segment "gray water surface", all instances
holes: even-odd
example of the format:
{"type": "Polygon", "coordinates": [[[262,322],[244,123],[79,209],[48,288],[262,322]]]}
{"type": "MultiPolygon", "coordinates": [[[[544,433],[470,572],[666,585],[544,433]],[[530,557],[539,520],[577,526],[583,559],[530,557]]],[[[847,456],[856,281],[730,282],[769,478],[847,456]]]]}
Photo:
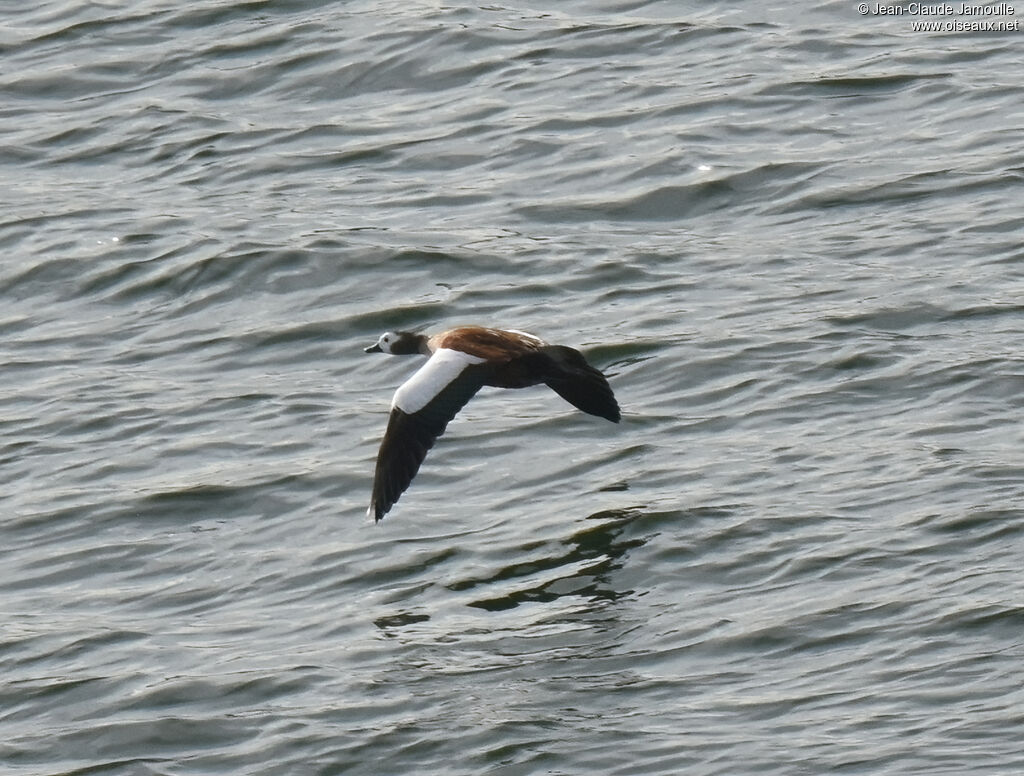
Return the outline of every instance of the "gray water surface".
{"type": "Polygon", "coordinates": [[[861,15],[853,2],[794,7],[615,1],[459,6],[425,2],[54,2],[7,10],[0,34],[0,678],[0,772],[7,774],[893,774],[1015,774],[1024,771],[1024,400],[1024,223],[1024,32],[918,33],[910,16],[861,15]],[[385,328],[438,330],[464,322],[524,329],[580,350],[608,375],[625,414],[619,426],[575,411],[546,388],[483,392],[451,423],[404,498],[378,526],[364,516],[391,394],[422,362],[362,353],[385,328]]]}

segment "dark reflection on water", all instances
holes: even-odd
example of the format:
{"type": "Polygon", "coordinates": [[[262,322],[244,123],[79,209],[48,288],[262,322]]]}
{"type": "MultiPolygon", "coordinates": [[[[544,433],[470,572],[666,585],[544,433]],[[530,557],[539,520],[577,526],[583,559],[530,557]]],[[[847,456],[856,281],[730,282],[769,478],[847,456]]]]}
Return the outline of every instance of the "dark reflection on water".
{"type": "MultiPolygon", "coordinates": [[[[472,601],[469,605],[490,611],[499,611],[516,607],[526,602],[548,602],[567,596],[575,596],[593,600],[614,601],[631,594],[632,590],[616,590],[612,585],[613,572],[621,566],[629,551],[644,544],[644,539],[626,539],[621,536],[628,525],[642,515],[642,507],[603,511],[585,519],[599,521],[599,525],[582,528],[561,543],[567,549],[558,554],[506,566],[483,578],[462,580],[447,586],[454,591],[471,590],[481,586],[499,586],[502,582],[529,577],[565,567],[577,567],[573,571],[533,587],[521,588],[509,594],[472,601]]],[[[523,545],[520,550],[534,550],[537,545],[523,545]]]]}
{"type": "Polygon", "coordinates": [[[425,614],[404,613],[377,618],[373,623],[388,635],[388,631],[402,626],[411,625],[429,620],[429,616],[425,614]]]}

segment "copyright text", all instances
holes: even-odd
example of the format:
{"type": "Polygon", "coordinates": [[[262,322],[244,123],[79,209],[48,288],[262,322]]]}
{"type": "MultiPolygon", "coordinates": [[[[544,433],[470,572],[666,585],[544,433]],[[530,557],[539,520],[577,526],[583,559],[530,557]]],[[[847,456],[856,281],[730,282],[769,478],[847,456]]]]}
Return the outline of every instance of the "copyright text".
{"type": "Polygon", "coordinates": [[[914,2],[904,5],[862,2],[856,5],[857,12],[862,16],[911,17],[913,31],[936,32],[1021,31],[1022,18],[1017,17],[1017,9],[1011,4],[1004,2],[998,4],[980,5],[964,3],[928,3],[914,2]]]}

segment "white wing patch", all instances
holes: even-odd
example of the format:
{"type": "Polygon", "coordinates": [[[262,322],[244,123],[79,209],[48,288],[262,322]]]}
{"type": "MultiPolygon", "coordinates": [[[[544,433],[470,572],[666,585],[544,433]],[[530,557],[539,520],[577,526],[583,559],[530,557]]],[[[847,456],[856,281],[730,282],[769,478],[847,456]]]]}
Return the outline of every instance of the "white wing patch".
{"type": "Polygon", "coordinates": [[[392,406],[408,414],[417,413],[463,372],[468,365],[483,363],[486,359],[447,348],[439,348],[413,376],[399,387],[394,396],[392,406]]]}

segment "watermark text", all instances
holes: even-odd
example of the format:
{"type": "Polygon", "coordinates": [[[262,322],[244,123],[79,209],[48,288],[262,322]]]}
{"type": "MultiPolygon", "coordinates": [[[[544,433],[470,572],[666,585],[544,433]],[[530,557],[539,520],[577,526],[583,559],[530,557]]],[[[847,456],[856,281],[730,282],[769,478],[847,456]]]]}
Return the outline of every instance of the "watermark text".
{"type": "Polygon", "coordinates": [[[1004,2],[996,4],[940,3],[928,3],[912,2],[908,4],[890,4],[862,2],[856,5],[857,13],[864,16],[909,17],[911,22],[911,29],[916,32],[994,32],[1021,31],[1024,26],[1016,8],[1012,4],[1004,2]]]}

